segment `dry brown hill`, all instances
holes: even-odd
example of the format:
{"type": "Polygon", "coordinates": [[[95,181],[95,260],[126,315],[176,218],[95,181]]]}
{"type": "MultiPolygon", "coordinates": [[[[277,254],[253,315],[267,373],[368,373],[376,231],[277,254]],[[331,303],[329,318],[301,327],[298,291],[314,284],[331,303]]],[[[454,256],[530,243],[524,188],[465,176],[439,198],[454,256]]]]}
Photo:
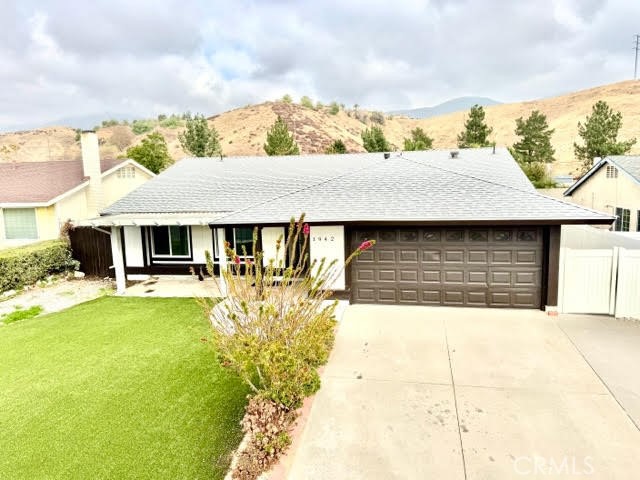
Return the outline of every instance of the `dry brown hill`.
{"type": "MultiPolygon", "coordinates": [[[[302,153],[322,152],[335,139],[342,139],[350,152],[364,151],[359,133],[370,124],[369,112],[340,111],[337,115],[330,115],[328,108],[316,110],[282,102],[267,102],[262,104],[232,110],[209,118],[220,134],[225,155],[264,155],[263,145],[267,131],[278,115],[283,117],[294,134],[302,153]]],[[[552,98],[486,107],[487,121],[495,129],[492,138],[498,145],[507,146],[514,142],[515,119],[537,109],[546,114],[551,127],[556,130],[553,139],[557,160],[553,168],[555,174],[575,173],[578,165],[573,156],[573,142],[577,140],[577,122],[584,119],[596,101],[605,99],[613,109],[623,112],[623,126],[620,137],[625,139],[634,136],[640,138],[640,81],[628,81],[594,88],[552,98]]],[[[75,130],[65,127],[53,127],[0,135],[0,161],[41,161],[79,158],[80,152],[75,130]]],[[[457,135],[462,129],[466,111],[420,120],[401,117],[387,117],[383,126],[385,134],[390,142],[400,148],[411,129],[420,126],[434,139],[434,148],[455,148],[457,135]]],[[[129,127],[117,126],[98,129],[102,155],[108,158],[124,154],[128,143],[137,144],[146,134],[132,135],[129,127]]],[[[171,128],[156,125],[154,129],[162,133],[166,139],[173,158],[179,159],[185,156],[177,138],[182,126],[171,128]]],[[[634,153],[640,152],[640,145],[636,145],[634,153]]]]}

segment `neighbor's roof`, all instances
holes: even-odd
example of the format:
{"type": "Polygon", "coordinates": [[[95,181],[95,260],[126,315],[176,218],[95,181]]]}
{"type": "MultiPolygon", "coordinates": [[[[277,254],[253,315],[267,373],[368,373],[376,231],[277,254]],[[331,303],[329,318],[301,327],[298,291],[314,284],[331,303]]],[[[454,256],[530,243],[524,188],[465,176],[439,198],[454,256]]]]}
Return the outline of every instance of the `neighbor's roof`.
{"type": "Polygon", "coordinates": [[[188,214],[201,219],[208,215],[214,225],[266,224],[287,223],[291,217],[304,212],[309,222],[429,222],[455,221],[466,222],[512,221],[516,220],[563,223],[611,223],[613,217],[537,193],[506,149],[462,149],[454,160],[446,150],[394,153],[387,160],[382,153],[272,157],[202,158],[189,158],[179,162],[106,209],[98,222],[105,225],[121,222],[126,217],[155,214],[159,219],[169,214],[188,214]]]}
{"type": "Polygon", "coordinates": [[[607,164],[613,165],[625,174],[631,179],[640,185],[640,156],[621,156],[609,156],[604,158],[597,163],[582,177],[564,192],[564,196],[569,196],[578,188],[583,184],[602,167],[607,164]]]}
{"type": "MultiPolygon", "coordinates": [[[[45,203],[79,186],[88,179],[83,174],[82,160],[71,160],[67,161],[25,162],[14,163],[16,162],[0,163],[0,204],[16,204],[45,203]]],[[[101,171],[105,172],[126,161],[121,159],[102,159],[101,164],[101,171]]]]}

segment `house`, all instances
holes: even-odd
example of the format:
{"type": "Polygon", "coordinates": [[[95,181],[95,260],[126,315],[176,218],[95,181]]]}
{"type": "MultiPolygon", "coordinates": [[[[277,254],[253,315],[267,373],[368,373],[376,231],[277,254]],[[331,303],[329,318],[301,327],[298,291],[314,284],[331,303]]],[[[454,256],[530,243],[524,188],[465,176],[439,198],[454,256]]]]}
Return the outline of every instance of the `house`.
{"type": "Polygon", "coordinates": [[[93,132],[83,132],[81,138],[82,160],[0,163],[0,248],[58,238],[61,226],[68,220],[77,221],[97,216],[102,208],[118,200],[154,176],[152,172],[131,159],[99,159],[98,136],[93,132]]]}
{"type": "Polygon", "coordinates": [[[561,224],[612,224],[614,217],[537,193],[505,148],[491,149],[466,149],[459,152],[436,151],[276,157],[186,158],[112,205],[85,224],[109,229],[119,292],[124,290],[125,279],[143,279],[152,274],[188,273],[188,268],[205,265],[205,250],[212,252],[216,269],[228,265],[223,246],[227,240],[236,251],[251,250],[252,228],[259,227],[259,240],[266,259],[274,257],[276,239],[285,234],[290,218],[304,212],[310,227],[310,258],[343,261],[363,240],[376,239],[376,247],[363,253],[337,278],[331,289],[355,303],[376,303],[537,308],[557,306],[558,264],[561,224]]]}
{"type": "Polygon", "coordinates": [[[564,192],[564,196],[574,203],[616,216],[616,221],[612,229],[623,232],[640,232],[640,156],[609,156],[595,161],[593,166],[587,173],[564,192]]]}

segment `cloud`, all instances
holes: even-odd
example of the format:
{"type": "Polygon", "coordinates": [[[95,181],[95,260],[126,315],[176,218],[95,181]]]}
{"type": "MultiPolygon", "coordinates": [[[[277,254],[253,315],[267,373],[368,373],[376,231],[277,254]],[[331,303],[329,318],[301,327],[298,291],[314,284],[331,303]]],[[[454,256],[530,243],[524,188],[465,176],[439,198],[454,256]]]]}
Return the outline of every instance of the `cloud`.
{"type": "Polygon", "coordinates": [[[461,95],[483,95],[507,102],[535,98],[629,78],[633,70],[631,44],[635,19],[640,15],[640,3],[623,0],[542,0],[535,2],[448,0],[386,2],[370,0],[312,2],[229,0],[214,2],[186,0],[164,2],[115,0],[95,2],[29,0],[7,3],[0,18],[0,129],[18,125],[38,126],[60,118],[114,112],[145,116],[189,110],[211,114],[242,105],[277,98],[285,93],[385,110],[430,105],[461,95]]]}

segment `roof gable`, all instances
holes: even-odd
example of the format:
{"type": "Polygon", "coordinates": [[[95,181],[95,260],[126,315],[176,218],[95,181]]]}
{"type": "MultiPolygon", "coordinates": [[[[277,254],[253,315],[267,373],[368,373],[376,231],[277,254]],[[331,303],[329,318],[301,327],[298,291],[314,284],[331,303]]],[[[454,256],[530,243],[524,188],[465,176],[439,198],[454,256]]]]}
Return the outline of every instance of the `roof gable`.
{"type": "Polygon", "coordinates": [[[571,196],[579,187],[585,183],[598,171],[605,165],[612,165],[632,180],[638,184],[640,184],[640,156],[609,156],[604,158],[597,163],[584,175],[564,192],[564,196],[571,196]]]}
{"type": "MultiPolygon", "coordinates": [[[[83,174],[82,160],[71,160],[69,161],[28,162],[14,162],[0,163],[0,204],[46,203],[65,193],[78,187],[88,179],[83,174]]],[[[123,159],[101,159],[101,171],[105,172],[123,163],[123,159]]]]}

